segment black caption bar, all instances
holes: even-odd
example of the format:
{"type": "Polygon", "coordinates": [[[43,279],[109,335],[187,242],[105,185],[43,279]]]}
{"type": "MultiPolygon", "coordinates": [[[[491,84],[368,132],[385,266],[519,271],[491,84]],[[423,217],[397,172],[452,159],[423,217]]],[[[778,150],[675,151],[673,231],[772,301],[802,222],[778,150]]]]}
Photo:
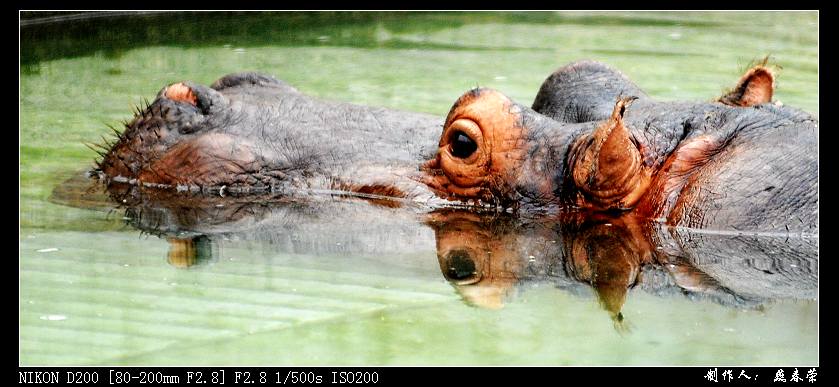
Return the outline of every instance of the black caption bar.
{"type": "Polygon", "coordinates": [[[712,385],[815,385],[821,378],[818,367],[807,366],[795,367],[719,367],[454,367],[18,367],[18,384],[149,385],[181,384],[203,386],[239,385],[244,386],[269,385],[399,385],[419,383],[438,383],[443,379],[447,384],[468,383],[497,383],[507,377],[526,374],[529,381],[544,377],[548,380],[583,380],[588,382],[621,383],[631,380],[641,374],[653,376],[657,379],[712,385]]]}
{"type": "Polygon", "coordinates": [[[219,385],[310,385],[333,384],[378,384],[382,381],[382,373],[394,374],[398,372],[395,368],[337,368],[315,367],[177,367],[80,367],[76,368],[56,367],[23,367],[18,369],[18,384],[70,384],[103,385],[188,384],[212,386],[219,385]]]}

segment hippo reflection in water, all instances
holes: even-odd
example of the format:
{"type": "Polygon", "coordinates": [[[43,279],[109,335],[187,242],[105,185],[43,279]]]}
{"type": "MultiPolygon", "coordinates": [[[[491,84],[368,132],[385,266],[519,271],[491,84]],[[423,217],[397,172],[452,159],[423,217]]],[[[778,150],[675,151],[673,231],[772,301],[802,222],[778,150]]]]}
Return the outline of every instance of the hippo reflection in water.
{"type": "Polygon", "coordinates": [[[251,73],[226,76],[208,87],[186,82],[166,86],[148,107],[140,111],[100,160],[96,174],[111,184],[129,184],[138,187],[217,195],[288,195],[326,191],[425,204],[440,208],[452,203],[495,208],[529,214],[555,214],[578,208],[595,213],[621,213],[676,226],[723,230],[818,234],[818,124],[815,118],[799,110],[771,103],[774,81],[771,71],[762,65],[750,69],[731,92],[713,103],[658,102],[650,98],[620,73],[596,62],[577,62],[559,69],[543,83],[532,109],[513,102],[496,90],[472,89],[457,100],[445,120],[429,115],[318,100],[303,94],[279,80],[251,73]]]}
{"type": "Polygon", "coordinates": [[[128,190],[109,193],[123,201],[129,225],[167,240],[170,246],[166,259],[173,267],[188,268],[210,262],[223,266],[231,252],[242,248],[290,255],[343,257],[366,260],[368,268],[391,267],[390,273],[426,271],[428,266],[423,257],[435,248],[441,276],[450,283],[466,304],[494,310],[517,300],[517,296],[531,286],[549,285],[585,297],[590,288],[621,332],[626,327],[622,311],[626,296],[640,292],[662,297],[684,297],[703,302],[709,301],[734,308],[754,308],[776,300],[804,300],[818,297],[818,239],[801,236],[732,235],[669,227],[632,216],[591,215],[585,212],[568,212],[557,216],[528,218],[502,213],[479,213],[463,209],[442,209],[423,214],[350,198],[319,198],[302,201],[274,197],[255,202],[253,198],[206,196],[188,198],[175,192],[149,190],[138,195],[128,190]]]}
{"type": "Polygon", "coordinates": [[[506,216],[488,217],[462,211],[436,213],[429,221],[436,234],[438,259],[442,273],[469,302],[488,307],[500,307],[516,285],[524,282],[551,281],[559,287],[573,289],[582,283],[592,287],[600,302],[620,328],[623,318],[621,311],[629,289],[638,289],[658,295],[684,294],[734,307],[753,307],[775,299],[815,299],[818,286],[817,240],[810,238],[788,238],[708,234],[689,229],[675,229],[629,216],[616,217],[574,213],[551,219],[524,219],[506,216]]]}

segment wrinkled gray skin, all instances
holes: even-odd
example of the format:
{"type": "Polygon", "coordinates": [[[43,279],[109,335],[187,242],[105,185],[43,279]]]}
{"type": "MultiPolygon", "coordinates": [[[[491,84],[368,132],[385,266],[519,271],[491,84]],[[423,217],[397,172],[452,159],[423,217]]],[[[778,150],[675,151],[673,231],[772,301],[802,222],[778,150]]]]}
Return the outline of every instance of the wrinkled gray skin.
{"type": "Polygon", "coordinates": [[[109,181],[126,182],[139,177],[144,182],[194,191],[199,190],[226,193],[246,193],[279,192],[297,189],[343,190],[347,184],[374,187],[379,184],[396,187],[407,197],[432,197],[425,187],[414,180],[420,162],[436,152],[435,142],[441,131],[442,119],[429,115],[315,99],[276,79],[256,73],[242,73],[225,76],[209,87],[185,81],[198,99],[197,106],[167,98],[162,90],[154,101],[131,121],[99,165],[99,170],[109,181]],[[155,167],[154,163],[191,142],[199,151],[179,157],[185,161],[155,167]],[[219,143],[223,155],[208,163],[210,167],[191,171],[210,147],[219,143]],[[228,144],[218,138],[231,140],[228,144]]]}
{"type": "Polygon", "coordinates": [[[715,152],[682,192],[698,192],[696,199],[689,202],[679,218],[669,223],[692,228],[733,230],[749,230],[761,232],[802,232],[818,235],[818,142],[819,138],[818,121],[812,116],[795,108],[765,104],[752,107],[731,107],[718,103],[670,102],[656,101],[649,97],[621,73],[598,62],[582,61],[564,66],[546,79],[533,103],[533,110],[563,123],[581,123],[608,119],[619,97],[632,96],[639,98],[626,109],[624,121],[637,143],[652,150],[644,164],[658,169],[680,144],[703,135],[710,136],[723,144],[720,151],[715,152]]]}

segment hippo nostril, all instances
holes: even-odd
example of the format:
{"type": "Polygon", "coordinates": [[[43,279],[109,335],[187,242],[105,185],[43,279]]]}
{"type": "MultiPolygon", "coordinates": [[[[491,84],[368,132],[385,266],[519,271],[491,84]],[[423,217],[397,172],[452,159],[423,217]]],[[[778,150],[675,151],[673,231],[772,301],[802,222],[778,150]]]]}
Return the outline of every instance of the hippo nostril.
{"type": "Polygon", "coordinates": [[[465,159],[472,155],[477,149],[477,143],[465,133],[461,131],[454,131],[450,138],[450,147],[452,155],[458,158],[465,159]]]}
{"type": "Polygon", "coordinates": [[[183,102],[188,103],[194,106],[197,106],[198,100],[191,88],[183,83],[175,83],[166,88],[164,92],[165,97],[175,101],[183,102]]]}
{"type": "Polygon", "coordinates": [[[447,256],[445,270],[444,274],[447,279],[463,284],[474,283],[479,279],[475,264],[468,252],[461,250],[456,250],[451,252],[447,256]]]}
{"type": "Polygon", "coordinates": [[[229,105],[229,101],[223,94],[211,88],[188,81],[184,81],[170,85],[162,89],[158,96],[172,102],[178,102],[189,105],[198,109],[201,114],[206,115],[214,114],[220,112],[229,105]]]}

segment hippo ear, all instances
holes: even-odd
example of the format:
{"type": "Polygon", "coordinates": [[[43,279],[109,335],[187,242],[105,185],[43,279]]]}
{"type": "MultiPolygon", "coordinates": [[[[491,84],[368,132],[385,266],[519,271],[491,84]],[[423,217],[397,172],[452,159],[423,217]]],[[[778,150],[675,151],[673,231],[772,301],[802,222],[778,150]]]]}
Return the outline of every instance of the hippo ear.
{"type": "Polygon", "coordinates": [[[726,94],[718,99],[718,101],[731,106],[748,107],[771,102],[774,90],[774,82],[775,78],[773,72],[768,68],[763,65],[758,65],[748,70],[741,78],[736,87],[726,94]]]}
{"type": "Polygon", "coordinates": [[[614,108],[610,118],[598,126],[590,136],[584,138],[574,153],[572,163],[572,174],[574,182],[584,195],[586,204],[601,209],[625,209],[637,202],[647,185],[649,176],[642,166],[642,155],[629,130],[625,127],[623,117],[628,106],[636,97],[620,98],[614,108]]]}

